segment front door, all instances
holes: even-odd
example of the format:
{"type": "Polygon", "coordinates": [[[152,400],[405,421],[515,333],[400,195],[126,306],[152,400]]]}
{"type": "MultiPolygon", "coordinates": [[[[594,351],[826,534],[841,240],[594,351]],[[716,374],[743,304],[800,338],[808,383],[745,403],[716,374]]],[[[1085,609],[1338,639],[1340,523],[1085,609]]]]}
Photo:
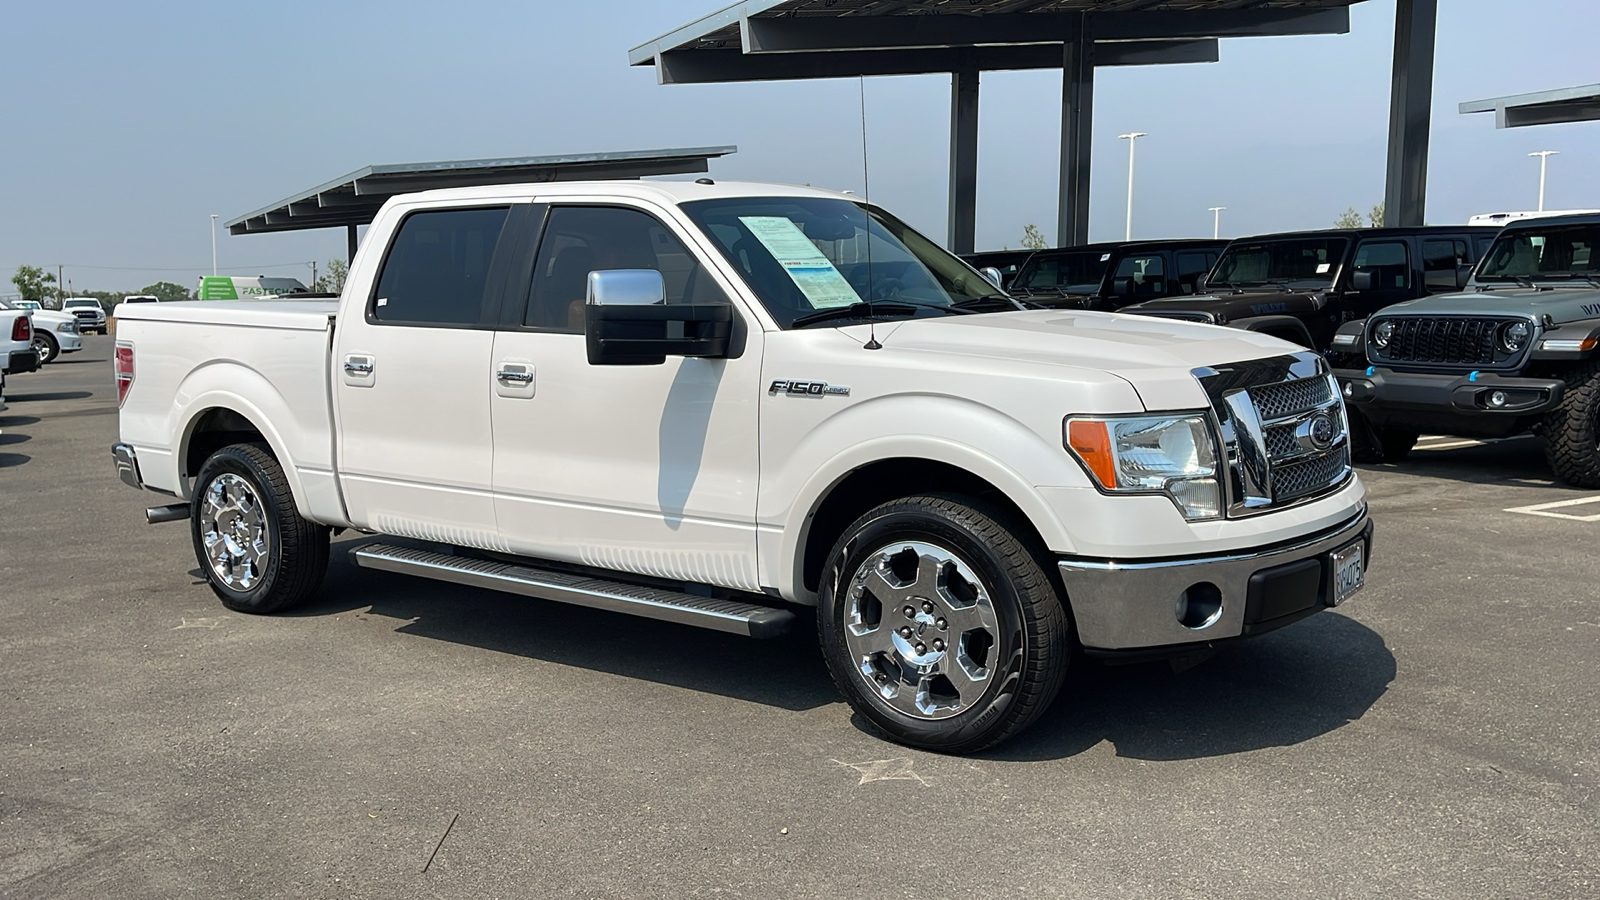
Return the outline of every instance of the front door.
{"type": "MultiPolygon", "coordinates": [[[[491,489],[492,455],[489,376],[497,302],[506,262],[496,262],[497,246],[511,243],[513,210],[527,207],[497,206],[416,210],[402,215],[377,277],[369,283],[349,285],[335,340],[333,381],[336,401],[339,478],[352,523],[380,532],[483,548],[498,546],[491,489]]],[[[382,239],[385,223],[375,223],[373,238],[382,239]]]]}
{"type": "Polygon", "coordinates": [[[746,334],[737,359],[668,358],[663,365],[589,365],[584,334],[584,305],[588,273],[606,269],[656,269],[665,277],[668,303],[731,302],[719,275],[699,260],[689,241],[653,213],[623,206],[572,206],[550,207],[536,250],[530,245],[523,279],[509,282],[506,309],[521,314],[505,319],[494,340],[493,437],[495,506],[502,536],[512,552],[671,579],[757,591],[755,521],[758,464],[757,423],[761,343],[759,330],[746,334]]]}

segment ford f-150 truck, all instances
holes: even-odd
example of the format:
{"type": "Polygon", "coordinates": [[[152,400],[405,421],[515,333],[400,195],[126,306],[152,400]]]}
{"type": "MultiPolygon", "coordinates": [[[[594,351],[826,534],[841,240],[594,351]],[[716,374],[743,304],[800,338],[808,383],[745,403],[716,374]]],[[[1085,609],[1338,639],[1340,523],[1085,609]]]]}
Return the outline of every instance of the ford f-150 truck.
{"type": "Polygon", "coordinates": [[[1337,371],[1353,410],[1354,451],[1368,460],[1400,461],[1409,453],[1421,432],[1496,439],[1530,431],[1543,436],[1551,470],[1566,483],[1585,488],[1600,488],[1600,254],[1600,215],[1524,219],[1506,226],[1474,271],[1467,290],[1394,305],[1361,322],[1351,322],[1335,336],[1335,345],[1362,363],[1337,371]]]}
{"type": "Polygon", "coordinates": [[[339,300],[122,305],[115,354],[121,439],[112,452],[123,480],[180,500],[148,511],[151,521],[188,519],[200,568],[226,606],[255,613],[286,609],[317,592],[335,528],[381,536],[352,550],[356,564],[764,637],[784,630],[798,606],[814,606],[824,657],[846,700],[896,741],[949,752],[976,751],[1022,729],[1052,701],[1072,654],[1200,656],[1222,641],[1261,633],[1338,604],[1362,585],[1372,532],[1362,486],[1350,468],[1343,402],[1322,359],[1268,336],[1195,324],[1084,311],[1025,310],[974,270],[889,214],[851,196],[792,186],[698,183],[577,183],[456,189],[391,198],[370,225],[339,300]]]}

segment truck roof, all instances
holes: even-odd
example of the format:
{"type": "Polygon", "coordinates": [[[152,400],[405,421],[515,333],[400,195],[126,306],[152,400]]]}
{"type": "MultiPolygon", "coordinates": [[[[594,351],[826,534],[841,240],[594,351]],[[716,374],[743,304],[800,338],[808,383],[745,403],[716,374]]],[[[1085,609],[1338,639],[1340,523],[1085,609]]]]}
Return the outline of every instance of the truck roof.
{"type": "Polygon", "coordinates": [[[1497,226],[1437,225],[1423,226],[1332,228],[1241,236],[1234,241],[1255,241],[1323,237],[1361,237],[1395,235],[1442,233],[1459,234],[1463,233],[1482,234],[1495,234],[1501,229],[1497,226]]]}
{"type": "Polygon", "coordinates": [[[606,196],[675,204],[689,201],[722,198],[787,196],[860,200],[859,195],[804,186],[771,183],[730,181],[702,183],[710,178],[700,181],[580,181],[499,185],[444,189],[396,196],[393,200],[400,202],[487,199],[512,199],[539,196],[606,196]]]}
{"type": "Polygon", "coordinates": [[[1600,213],[1589,212],[1560,215],[1541,216],[1509,222],[1504,226],[1505,230],[1543,229],[1555,226],[1593,224],[1600,224],[1600,213]]]}

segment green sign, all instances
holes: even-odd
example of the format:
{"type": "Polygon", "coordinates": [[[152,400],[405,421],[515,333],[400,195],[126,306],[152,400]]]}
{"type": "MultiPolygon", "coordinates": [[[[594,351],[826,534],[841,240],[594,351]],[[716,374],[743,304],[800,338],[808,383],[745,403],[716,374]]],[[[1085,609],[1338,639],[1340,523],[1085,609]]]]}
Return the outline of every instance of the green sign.
{"type": "Polygon", "coordinates": [[[233,278],[229,276],[209,276],[202,277],[197,299],[204,300],[235,300],[239,299],[233,278]]]}

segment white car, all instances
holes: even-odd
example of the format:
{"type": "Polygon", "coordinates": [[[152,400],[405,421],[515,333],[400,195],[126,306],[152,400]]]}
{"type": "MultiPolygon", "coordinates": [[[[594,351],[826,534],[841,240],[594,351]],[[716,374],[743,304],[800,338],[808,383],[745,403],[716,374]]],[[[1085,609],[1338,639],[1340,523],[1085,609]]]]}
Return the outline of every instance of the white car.
{"type": "Polygon", "coordinates": [[[7,376],[34,371],[39,367],[38,354],[33,345],[33,332],[30,317],[25,311],[7,309],[0,312],[0,410],[4,410],[6,406],[4,391],[7,376]]]}
{"type": "Polygon", "coordinates": [[[94,298],[67,298],[62,305],[62,311],[77,316],[80,332],[97,331],[102,334],[106,333],[107,325],[107,317],[100,301],[94,298]]]}
{"type": "Polygon", "coordinates": [[[38,352],[40,365],[55,361],[61,354],[78,352],[84,347],[75,315],[39,308],[36,303],[30,308],[27,304],[33,301],[0,301],[0,314],[12,310],[25,313],[30,316],[33,332],[32,345],[38,352]]]}
{"type": "Polygon", "coordinates": [[[1020,731],[1049,707],[1077,650],[1104,657],[1204,656],[1215,642],[1261,634],[1339,604],[1361,587],[1372,533],[1363,486],[1350,467],[1348,429],[1338,388],[1321,358],[1283,340],[1238,329],[1081,310],[1026,310],[971,267],[889,214],[850,195],[779,185],[618,181],[464,188],[391,198],[375,216],[339,300],[182,302],[121,306],[115,356],[121,435],[112,452],[123,481],[170,495],[149,521],[190,520],[199,567],[226,607],[259,614],[289,608],[319,591],[335,527],[385,536],[354,547],[358,565],[765,638],[796,622],[792,606],[815,607],[823,656],[847,702],[895,741],[946,752],[974,752],[1020,731]]]}

